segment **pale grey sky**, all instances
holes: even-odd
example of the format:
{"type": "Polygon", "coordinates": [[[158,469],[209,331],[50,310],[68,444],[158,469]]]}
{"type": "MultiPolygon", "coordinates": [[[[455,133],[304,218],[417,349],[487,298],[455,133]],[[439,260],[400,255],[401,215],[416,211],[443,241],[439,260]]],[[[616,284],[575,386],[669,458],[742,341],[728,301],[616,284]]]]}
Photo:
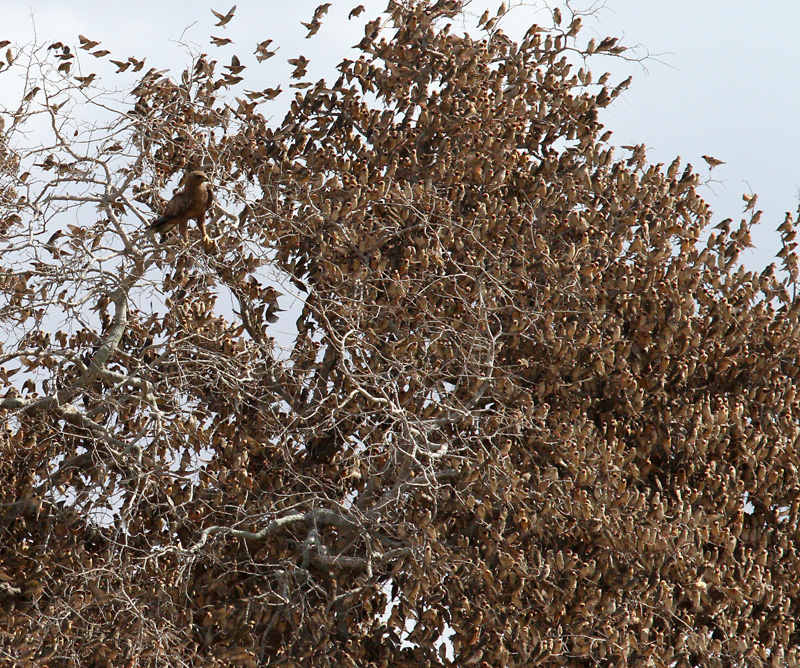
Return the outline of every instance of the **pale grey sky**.
{"type": "Polygon", "coordinates": [[[731,217],[738,221],[743,209],[742,193],[759,193],[758,207],[765,212],[753,238],[757,246],[742,257],[747,266],[767,265],[780,247],[776,230],[786,211],[797,212],[800,183],[800,132],[797,125],[800,102],[800,73],[795,35],[800,21],[800,3],[785,0],[767,3],[738,0],[608,0],[592,27],[603,33],[626,35],[626,43],[644,43],[651,53],[662,53],[660,61],[647,64],[648,73],[635,73],[633,84],[604,118],[619,144],[643,142],[653,149],[647,153],[651,161],[668,163],[678,154],[708,174],[700,155],[709,154],[728,163],[713,170],[713,190],[701,190],[719,218],[731,217]]]}
{"type": "MultiPolygon", "coordinates": [[[[616,144],[646,143],[650,161],[668,163],[679,154],[707,177],[709,171],[700,156],[707,153],[727,162],[713,171],[714,182],[700,191],[715,211],[715,219],[742,217],[742,193],[757,192],[764,217],[754,236],[757,248],[744,255],[744,263],[754,268],[767,264],[778,247],[775,231],[787,210],[795,212],[798,205],[800,134],[796,129],[800,72],[794,34],[800,22],[800,2],[777,0],[767,4],[741,0],[575,0],[570,4],[577,9],[597,8],[585,21],[584,36],[622,36],[624,45],[642,45],[641,53],[654,54],[643,66],[610,58],[598,59],[590,66],[597,76],[607,68],[621,79],[633,73],[633,85],[600,119],[614,134],[611,141],[616,144]]],[[[311,59],[310,76],[331,76],[333,66],[354,52],[348,48],[361,39],[363,22],[385,7],[385,0],[334,0],[318,35],[308,41],[300,21],[309,21],[318,1],[239,0],[235,17],[224,27],[216,27],[210,8],[226,13],[234,1],[188,3],[177,0],[149,0],[127,3],[98,0],[39,0],[6,4],[0,37],[21,45],[35,40],[42,43],[54,40],[76,43],[78,33],[102,42],[115,59],[148,56],[147,65],[179,73],[187,61],[187,47],[227,63],[235,52],[248,67],[248,89],[287,86],[290,67],[285,60],[303,54],[311,59]],[[280,49],[275,57],[258,65],[252,56],[255,44],[269,37],[280,49]],[[208,34],[234,39],[234,44],[217,49],[208,42],[208,34]],[[368,10],[357,20],[347,21],[349,10],[363,2],[368,10]]],[[[550,19],[543,2],[531,2],[532,6],[511,11],[503,28],[510,34],[534,21],[544,24],[550,19]]],[[[470,7],[479,15],[485,5],[494,9],[501,3],[474,0],[470,7]]],[[[84,68],[102,68],[102,63],[83,53],[84,68]]]]}

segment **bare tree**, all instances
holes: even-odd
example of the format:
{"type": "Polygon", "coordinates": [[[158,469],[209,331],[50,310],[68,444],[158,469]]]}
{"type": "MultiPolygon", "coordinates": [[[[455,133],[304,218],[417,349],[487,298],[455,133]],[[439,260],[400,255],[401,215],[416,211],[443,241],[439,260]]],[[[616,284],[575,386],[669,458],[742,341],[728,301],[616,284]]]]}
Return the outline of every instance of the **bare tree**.
{"type": "MultiPolygon", "coordinates": [[[[357,60],[342,60],[337,82],[305,80],[305,58],[292,59],[297,93],[283,122],[271,126],[264,115],[276,90],[237,92],[246,76],[239,57],[224,67],[202,55],[175,81],[133,57],[113,61],[120,73],[142,70],[134,86],[116,95],[94,75],[76,75],[80,52],[111,58],[90,38],[9,52],[3,75],[24,70],[28,78],[18,110],[4,114],[0,148],[0,372],[3,381],[0,474],[0,655],[8,664],[32,666],[268,666],[794,665],[798,655],[798,405],[796,220],[786,215],[781,271],[749,272],[737,260],[760,213],[753,197],[739,226],[724,220],[701,242],[712,217],[691,167],[649,165],[642,144],[616,159],[598,115],[628,84],[593,78],[586,64],[600,54],[624,54],[614,38],[582,40],[579,15],[532,27],[518,44],[501,31],[503,14],[483,16],[471,37],[451,27],[464,8],[443,1],[391,4],[367,26],[357,60]],[[215,189],[204,242],[198,229],[158,237],[147,231],[185,173],[202,169],[215,189]],[[300,304],[293,340],[277,342],[271,329],[293,294],[300,304]]],[[[327,9],[323,4],[307,26],[315,33],[327,9]]],[[[259,60],[269,56],[267,40],[255,48],[259,60]]]]}

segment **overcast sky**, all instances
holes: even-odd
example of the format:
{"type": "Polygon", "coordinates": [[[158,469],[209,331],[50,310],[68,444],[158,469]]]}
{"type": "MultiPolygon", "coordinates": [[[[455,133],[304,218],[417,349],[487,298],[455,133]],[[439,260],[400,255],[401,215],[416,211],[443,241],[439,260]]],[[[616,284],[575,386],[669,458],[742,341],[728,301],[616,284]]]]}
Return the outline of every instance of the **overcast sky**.
{"type": "MultiPolygon", "coordinates": [[[[727,162],[713,171],[714,182],[700,192],[715,210],[715,219],[742,217],[742,193],[759,193],[758,207],[765,212],[754,238],[758,247],[744,255],[745,264],[754,268],[767,264],[778,247],[776,229],[788,209],[795,213],[798,203],[800,139],[797,124],[800,70],[797,66],[796,30],[800,22],[800,2],[785,0],[762,3],[740,0],[607,0],[601,2],[574,0],[572,6],[581,9],[596,6],[595,14],[585,20],[584,36],[622,36],[624,45],[641,45],[638,54],[652,54],[643,65],[601,58],[589,67],[598,75],[607,69],[621,78],[634,74],[633,86],[599,119],[614,132],[611,142],[618,144],[646,143],[650,161],[668,164],[679,154],[707,177],[708,170],[700,155],[708,154],[727,162]]],[[[310,76],[330,76],[331,68],[354,52],[349,49],[363,34],[363,22],[385,6],[385,0],[335,0],[317,37],[307,41],[300,20],[309,22],[317,1],[238,0],[235,16],[225,27],[215,27],[211,7],[224,14],[233,2],[219,3],[149,0],[126,3],[103,0],[39,0],[5,3],[0,37],[18,44],[59,40],[77,45],[77,34],[101,41],[115,59],[148,56],[147,67],[170,68],[177,75],[188,60],[187,48],[227,63],[235,52],[249,68],[245,73],[249,89],[287,85],[290,68],[285,59],[303,55],[311,58],[310,76]],[[280,48],[276,57],[257,65],[252,55],[256,43],[272,37],[280,48]],[[208,35],[233,38],[234,44],[219,48],[208,43],[208,35]],[[368,9],[358,20],[348,21],[348,12],[362,1],[368,9]]],[[[541,2],[511,12],[504,27],[510,33],[535,21],[545,25],[550,15],[541,2]]],[[[500,1],[473,0],[471,7],[479,15],[485,5],[495,9],[500,1]]],[[[87,55],[82,61],[85,67],[102,67],[87,55]]]]}

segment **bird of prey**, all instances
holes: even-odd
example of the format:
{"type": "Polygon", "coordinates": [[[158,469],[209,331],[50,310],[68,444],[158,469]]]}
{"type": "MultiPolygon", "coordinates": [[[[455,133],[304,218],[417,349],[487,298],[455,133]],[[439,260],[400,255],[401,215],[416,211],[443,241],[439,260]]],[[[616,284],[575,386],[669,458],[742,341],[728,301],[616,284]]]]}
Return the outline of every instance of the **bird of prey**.
{"type": "Polygon", "coordinates": [[[208,184],[207,175],[202,171],[197,170],[187,174],[182,181],[183,188],[176,193],[166,206],[163,215],[156,219],[149,227],[151,231],[161,233],[163,242],[163,235],[178,226],[184,239],[188,241],[188,220],[195,219],[202,234],[204,246],[211,246],[212,242],[206,233],[205,222],[206,213],[213,201],[213,193],[208,184]]]}

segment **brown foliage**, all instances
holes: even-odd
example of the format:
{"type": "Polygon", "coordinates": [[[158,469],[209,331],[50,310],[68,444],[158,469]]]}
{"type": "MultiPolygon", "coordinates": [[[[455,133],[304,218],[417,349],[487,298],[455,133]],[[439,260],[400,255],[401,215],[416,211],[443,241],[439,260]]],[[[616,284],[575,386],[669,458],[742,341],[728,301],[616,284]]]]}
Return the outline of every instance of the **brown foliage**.
{"type": "MultiPolygon", "coordinates": [[[[485,16],[479,37],[454,32],[457,2],[391,4],[383,21],[368,22],[359,59],[342,61],[336,83],[305,81],[306,58],[292,58],[297,93],[283,122],[272,128],[261,111],[278,89],[233,96],[246,67],[235,57],[222,74],[203,56],[177,81],[151,69],[133,87],[134,104],[98,102],[99,119],[82,126],[74,108],[85,91],[100,91],[94,75],[70,76],[75,50],[58,43],[34,52],[41,69],[16,114],[6,115],[0,150],[0,322],[3,327],[0,462],[0,656],[19,665],[90,666],[794,665],[798,652],[798,481],[797,324],[795,220],[784,222],[783,274],[747,272],[737,261],[759,216],[753,197],[738,228],[725,220],[702,242],[711,215],[691,169],[647,164],[643,145],[615,160],[597,116],[623,89],[571,66],[571,56],[623,52],[613,38],[580,46],[579,19],[550,30],[533,26],[519,45],[502,33],[498,17],[485,16]],[[203,168],[217,195],[207,223],[214,247],[173,237],[160,247],[144,232],[184,172],[203,168]],[[303,295],[295,337],[283,352],[271,336],[279,305],[290,306],[268,276],[303,295]],[[20,149],[20,133],[44,115],[52,135],[37,148],[20,149]]],[[[119,72],[143,70],[143,60],[114,60],[119,72]]]]}

